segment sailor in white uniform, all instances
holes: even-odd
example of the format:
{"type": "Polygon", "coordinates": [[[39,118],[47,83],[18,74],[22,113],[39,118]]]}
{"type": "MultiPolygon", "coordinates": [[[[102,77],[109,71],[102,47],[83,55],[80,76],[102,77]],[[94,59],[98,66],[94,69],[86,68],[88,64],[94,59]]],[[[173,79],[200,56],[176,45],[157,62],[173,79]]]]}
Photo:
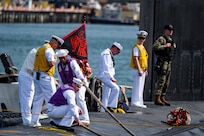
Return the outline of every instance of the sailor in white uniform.
{"type": "Polygon", "coordinates": [[[146,31],[142,30],[137,32],[137,38],[138,36],[137,44],[136,42],[134,46],[133,44],[132,53],[132,54],[130,66],[132,68],[133,74],[133,85],[131,97],[131,106],[136,106],[142,108],[147,108],[146,104],[145,106],[144,103],[143,97],[144,89],[145,79],[148,74],[147,67],[148,69],[148,54],[143,44],[144,44],[145,41],[148,34],[146,31]]]}
{"type": "Polygon", "coordinates": [[[35,56],[37,51],[37,49],[33,48],[29,53],[26,58],[22,66],[18,76],[19,88],[19,95],[20,103],[21,113],[22,117],[23,125],[27,125],[26,126],[30,125],[31,121],[31,108],[33,100],[34,94],[34,89],[33,72],[35,56]]]}
{"type": "Polygon", "coordinates": [[[83,83],[80,79],[76,78],[73,78],[71,85],[62,85],[57,91],[51,98],[48,104],[48,111],[47,113],[48,115],[51,119],[54,125],[61,128],[64,127],[71,127],[71,126],[75,120],[79,126],[80,125],[82,124],[78,115],[82,113],[82,110],[77,106],[76,101],[76,94],[79,90],[80,92],[80,88],[83,84],[83,83]]]}
{"type": "MultiPolygon", "coordinates": [[[[117,108],[118,99],[119,95],[119,91],[120,89],[118,85],[116,84],[117,80],[114,78],[115,74],[115,64],[114,60],[113,55],[116,55],[120,53],[123,49],[123,48],[120,43],[116,42],[114,42],[111,48],[108,48],[103,51],[100,56],[99,67],[99,77],[101,81],[102,81],[104,85],[102,89],[102,102],[105,107],[109,108],[109,110],[113,110],[110,108],[117,108]]],[[[101,107],[100,111],[103,112],[105,111],[104,108],[101,107]]]]}
{"type": "MultiPolygon", "coordinates": [[[[57,67],[58,72],[59,82],[60,85],[71,84],[73,77],[75,77],[81,79],[87,86],[87,80],[85,76],[80,69],[79,65],[76,60],[68,55],[69,51],[65,49],[61,49],[57,51],[56,54],[60,61],[58,64],[58,69],[57,67]]],[[[82,113],[79,117],[81,121],[84,125],[89,126],[90,122],[89,115],[85,99],[86,88],[83,85],[77,93],[76,92],[76,97],[77,105],[82,109],[82,113]]]]}
{"type": "Polygon", "coordinates": [[[45,43],[44,46],[40,47],[37,51],[34,66],[34,74],[33,79],[34,77],[35,93],[33,103],[32,114],[32,118],[31,125],[32,127],[41,126],[40,122],[39,121],[39,116],[41,112],[43,101],[44,103],[44,99],[46,103],[46,106],[51,97],[56,91],[56,81],[54,77],[55,67],[56,61],[57,63],[57,58],[54,51],[55,50],[64,43],[64,40],[58,37],[59,36],[52,35],[52,37],[49,43],[45,43]]]}

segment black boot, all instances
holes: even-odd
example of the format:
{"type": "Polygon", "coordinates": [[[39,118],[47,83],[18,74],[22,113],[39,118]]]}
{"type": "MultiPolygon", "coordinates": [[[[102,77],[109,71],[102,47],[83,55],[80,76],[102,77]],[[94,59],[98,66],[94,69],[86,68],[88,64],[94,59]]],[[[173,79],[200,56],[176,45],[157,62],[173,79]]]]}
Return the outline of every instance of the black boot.
{"type": "Polygon", "coordinates": [[[162,102],[160,98],[162,96],[160,95],[156,95],[155,98],[155,105],[165,106],[164,105],[166,104],[162,102]]]}
{"type": "Polygon", "coordinates": [[[171,104],[167,101],[165,100],[165,96],[163,95],[161,96],[161,100],[166,106],[170,106],[171,104]]]}
{"type": "Polygon", "coordinates": [[[62,126],[61,126],[57,124],[53,121],[50,122],[51,125],[57,127],[55,128],[62,129],[68,131],[74,132],[74,129],[70,127],[62,126]]]}

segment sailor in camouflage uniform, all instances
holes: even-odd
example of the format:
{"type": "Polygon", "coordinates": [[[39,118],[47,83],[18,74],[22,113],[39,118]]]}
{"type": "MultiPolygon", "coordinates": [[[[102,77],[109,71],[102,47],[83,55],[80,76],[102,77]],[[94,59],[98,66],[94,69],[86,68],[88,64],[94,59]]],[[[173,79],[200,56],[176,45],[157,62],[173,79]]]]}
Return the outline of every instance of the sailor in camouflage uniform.
{"type": "Polygon", "coordinates": [[[172,60],[175,54],[176,45],[174,41],[171,37],[173,34],[174,29],[172,25],[165,25],[164,28],[164,34],[161,36],[154,42],[153,49],[156,55],[157,59],[155,67],[154,67],[157,73],[158,77],[158,78],[155,95],[155,105],[158,105],[165,106],[163,105],[170,106],[170,104],[165,98],[168,86],[169,86],[171,73],[171,66],[172,60]]]}

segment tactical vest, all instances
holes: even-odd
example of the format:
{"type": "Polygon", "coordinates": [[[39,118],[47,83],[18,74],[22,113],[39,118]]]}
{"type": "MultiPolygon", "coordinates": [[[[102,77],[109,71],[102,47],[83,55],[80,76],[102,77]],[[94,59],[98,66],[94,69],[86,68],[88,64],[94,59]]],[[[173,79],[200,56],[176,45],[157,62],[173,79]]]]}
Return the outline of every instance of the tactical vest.
{"type": "Polygon", "coordinates": [[[52,47],[48,44],[45,44],[44,47],[40,47],[37,51],[35,60],[34,65],[34,70],[37,70],[45,72],[49,75],[52,76],[54,76],[55,66],[50,66],[49,63],[46,58],[45,54],[45,50],[49,48],[50,48],[52,47]]]}
{"type": "Polygon", "coordinates": [[[175,55],[176,51],[176,50],[173,45],[174,45],[174,43],[173,39],[170,39],[164,36],[159,37],[162,38],[163,38],[165,42],[164,44],[169,43],[171,43],[171,47],[165,48],[163,49],[165,50],[155,50],[155,54],[160,58],[167,61],[171,61],[175,55]]]}
{"type": "Polygon", "coordinates": [[[145,48],[140,45],[138,43],[134,45],[132,49],[132,55],[130,63],[130,67],[134,69],[138,69],[138,68],[134,59],[133,50],[136,46],[138,48],[140,53],[139,60],[140,66],[142,70],[146,70],[148,67],[148,54],[145,48]]]}

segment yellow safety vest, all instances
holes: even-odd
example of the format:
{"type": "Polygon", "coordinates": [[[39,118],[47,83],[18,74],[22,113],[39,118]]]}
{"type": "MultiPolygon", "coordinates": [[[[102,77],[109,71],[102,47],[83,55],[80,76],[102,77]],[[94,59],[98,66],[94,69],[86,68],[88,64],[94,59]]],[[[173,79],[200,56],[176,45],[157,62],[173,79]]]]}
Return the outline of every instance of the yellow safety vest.
{"type": "Polygon", "coordinates": [[[132,55],[130,63],[130,67],[134,69],[138,69],[138,68],[134,59],[133,51],[134,47],[137,47],[139,49],[140,53],[139,60],[140,66],[142,70],[147,70],[148,66],[148,54],[145,48],[141,46],[141,45],[137,43],[137,44],[134,45],[132,49],[132,55]]]}
{"type": "Polygon", "coordinates": [[[34,65],[34,70],[37,70],[45,72],[49,75],[52,76],[54,76],[55,66],[50,66],[49,63],[46,58],[45,54],[45,50],[49,48],[50,48],[52,47],[48,44],[44,44],[44,47],[40,47],[37,51],[35,60],[34,65]]]}

